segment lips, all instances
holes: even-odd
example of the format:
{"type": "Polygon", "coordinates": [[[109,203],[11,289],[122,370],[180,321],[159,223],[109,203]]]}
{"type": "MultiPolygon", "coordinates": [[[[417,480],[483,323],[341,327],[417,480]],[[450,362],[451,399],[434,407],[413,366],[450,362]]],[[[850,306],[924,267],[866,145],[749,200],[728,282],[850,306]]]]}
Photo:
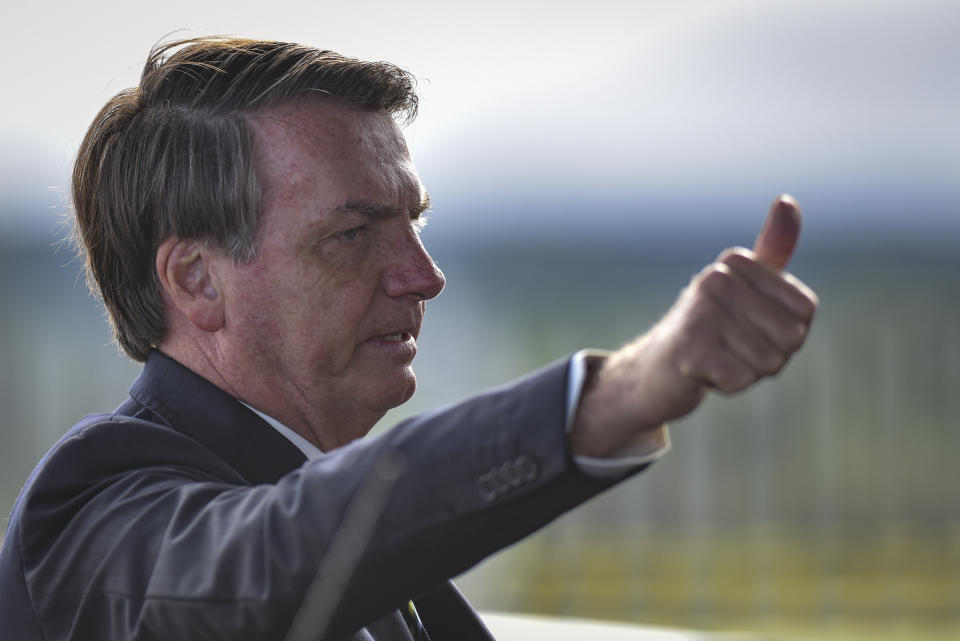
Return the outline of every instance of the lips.
{"type": "Polygon", "coordinates": [[[417,344],[413,333],[405,332],[392,332],[380,334],[367,339],[360,347],[365,350],[373,350],[369,353],[377,354],[407,364],[414,358],[417,352],[417,344]]]}
{"type": "Polygon", "coordinates": [[[368,341],[403,342],[415,339],[418,332],[417,328],[398,328],[385,331],[373,333],[365,340],[368,341]]]}
{"type": "Polygon", "coordinates": [[[419,329],[419,324],[409,325],[410,326],[398,325],[373,332],[362,343],[367,346],[376,348],[381,350],[385,349],[391,352],[401,353],[409,357],[416,353],[416,339],[419,329]]]}
{"type": "Polygon", "coordinates": [[[415,342],[420,330],[422,315],[405,315],[406,319],[398,316],[394,320],[381,323],[372,327],[370,331],[364,333],[366,337],[360,342],[371,342],[400,343],[415,342]]]}

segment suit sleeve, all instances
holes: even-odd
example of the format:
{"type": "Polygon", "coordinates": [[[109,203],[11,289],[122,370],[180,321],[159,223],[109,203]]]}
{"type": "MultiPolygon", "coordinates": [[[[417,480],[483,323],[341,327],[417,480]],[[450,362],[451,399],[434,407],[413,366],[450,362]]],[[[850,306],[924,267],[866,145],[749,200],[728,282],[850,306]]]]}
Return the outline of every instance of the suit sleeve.
{"type": "Polygon", "coordinates": [[[328,638],[342,638],[439,582],[463,572],[497,550],[514,543],[614,482],[585,476],[571,460],[565,433],[566,364],[556,365],[507,387],[404,421],[380,437],[360,440],[300,467],[275,484],[251,486],[194,441],[163,427],[123,418],[94,422],[52,452],[25,501],[18,542],[30,596],[47,639],[282,639],[343,518],[347,505],[382,450],[398,450],[406,460],[406,472],[397,480],[336,608],[328,638]]]}

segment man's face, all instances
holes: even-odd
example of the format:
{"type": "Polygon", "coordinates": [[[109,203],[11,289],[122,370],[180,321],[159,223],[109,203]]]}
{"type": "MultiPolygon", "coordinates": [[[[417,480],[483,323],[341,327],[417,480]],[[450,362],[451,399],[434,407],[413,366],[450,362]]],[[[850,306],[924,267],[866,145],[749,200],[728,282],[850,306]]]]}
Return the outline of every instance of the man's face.
{"type": "Polygon", "coordinates": [[[420,242],[419,231],[427,200],[398,127],[390,116],[320,102],[304,107],[278,109],[252,118],[257,140],[258,167],[265,192],[255,260],[243,265],[222,264],[219,271],[225,286],[226,329],[246,375],[257,382],[240,384],[241,398],[302,432],[305,424],[326,450],[363,435],[385,411],[406,401],[414,392],[416,381],[412,366],[426,301],[441,293],[445,279],[420,242]]]}

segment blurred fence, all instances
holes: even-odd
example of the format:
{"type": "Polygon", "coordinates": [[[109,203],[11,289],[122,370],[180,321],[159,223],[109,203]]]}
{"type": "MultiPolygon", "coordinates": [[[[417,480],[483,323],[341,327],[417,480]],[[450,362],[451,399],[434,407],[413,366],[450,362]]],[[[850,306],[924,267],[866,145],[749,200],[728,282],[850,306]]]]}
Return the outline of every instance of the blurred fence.
{"type": "MultiPolygon", "coordinates": [[[[823,305],[807,347],[780,378],[734,399],[715,398],[672,428],[674,450],[654,467],[467,574],[459,582],[477,606],[488,609],[548,613],[710,629],[757,629],[822,638],[960,639],[960,295],[960,252],[912,250],[887,246],[870,249],[807,247],[791,268],[819,292],[823,305]]],[[[412,402],[388,415],[385,426],[401,417],[506,380],[584,346],[613,347],[653,324],[693,273],[716,253],[716,247],[677,247],[668,241],[630,252],[568,246],[435,248],[435,254],[448,276],[448,291],[430,305],[417,359],[420,389],[412,402]]],[[[117,356],[99,309],[87,295],[69,254],[46,247],[0,245],[0,307],[4,324],[0,339],[0,401],[5,421],[0,459],[0,499],[5,514],[34,462],[50,444],[84,413],[110,409],[121,401],[138,368],[117,356]]]]}

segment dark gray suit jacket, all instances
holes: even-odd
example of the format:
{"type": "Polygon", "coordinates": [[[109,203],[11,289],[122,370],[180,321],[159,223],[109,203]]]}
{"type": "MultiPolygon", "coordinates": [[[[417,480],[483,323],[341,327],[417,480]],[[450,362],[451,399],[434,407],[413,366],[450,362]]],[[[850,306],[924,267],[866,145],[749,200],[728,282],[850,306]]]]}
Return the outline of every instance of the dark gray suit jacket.
{"type": "Polygon", "coordinates": [[[396,483],[335,614],[327,638],[399,639],[406,633],[395,609],[413,597],[433,641],[492,639],[472,609],[448,581],[492,553],[519,540],[612,483],[584,476],[572,462],[564,432],[567,363],[556,364],[513,384],[403,422],[379,437],[362,439],[308,463],[297,448],[237,400],[159,352],[153,352],[130,392],[131,398],[111,414],[89,416],[71,429],[40,462],[17,499],[0,553],[0,637],[7,641],[218,640],[282,640],[350,500],[379,452],[394,447],[407,458],[407,471],[396,483]]]}

